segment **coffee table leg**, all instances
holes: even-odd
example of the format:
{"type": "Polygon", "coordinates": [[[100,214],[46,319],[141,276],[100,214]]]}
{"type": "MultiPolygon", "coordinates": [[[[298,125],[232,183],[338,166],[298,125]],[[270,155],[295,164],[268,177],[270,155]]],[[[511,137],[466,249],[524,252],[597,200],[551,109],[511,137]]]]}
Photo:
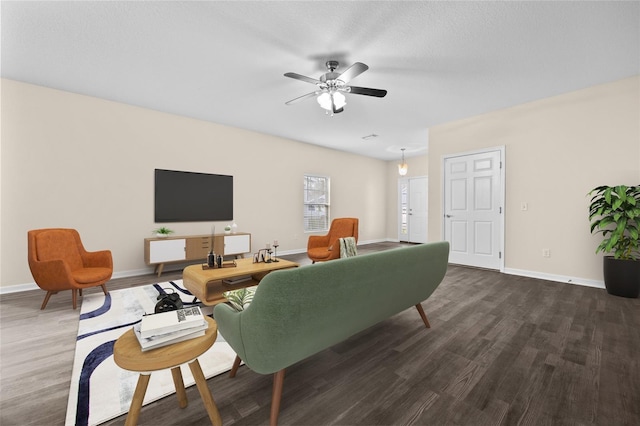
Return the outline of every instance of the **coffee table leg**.
{"type": "Polygon", "coordinates": [[[180,368],[180,365],[171,369],[173,379],[177,397],[180,408],[184,408],[188,406],[188,401],[184,384],[183,379],[180,368]]]}
{"type": "Polygon", "coordinates": [[[125,426],[133,426],[137,425],[140,412],[150,377],[150,374],[140,374],[138,380],[134,393],[131,404],[130,409],[125,422],[125,426]]]}
{"type": "Polygon", "coordinates": [[[215,426],[221,426],[222,422],[221,417],[214,400],[209,389],[205,378],[200,366],[198,359],[194,359],[189,365],[205,407],[212,423],[215,426]]]}

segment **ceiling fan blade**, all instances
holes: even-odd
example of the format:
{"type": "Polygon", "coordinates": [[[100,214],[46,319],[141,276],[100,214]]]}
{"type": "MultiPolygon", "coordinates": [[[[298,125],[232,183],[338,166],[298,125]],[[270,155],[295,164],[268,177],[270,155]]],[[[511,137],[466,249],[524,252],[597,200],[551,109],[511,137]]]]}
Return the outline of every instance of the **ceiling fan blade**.
{"type": "Polygon", "coordinates": [[[315,91],[310,93],[309,93],[285,102],[286,105],[290,105],[307,99],[313,97],[317,96],[319,92],[315,91]]]}
{"type": "Polygon", "coordinates": [[[313,84],[319,84],[322,82],[319,80],[315,79],[302,75],[295,73],[289,72],[284,74],[284,76],[296,79],[307,82],[313,84]]]}
{"type": "Polygon", "coordinates": [[[347,83],[351,80],[359,75],[365,71],[370,67],[360,62],[356,62],[336,78],[346,83],[347,83]]]}
{"type": "Polygon", "coordinates": [[[387,93],[387,91],[385,90],[369,88],[353,86],[349,86],[350,90],[349,89],[349,93],[363,95],[378,97],[384,97],[387,93]]]}

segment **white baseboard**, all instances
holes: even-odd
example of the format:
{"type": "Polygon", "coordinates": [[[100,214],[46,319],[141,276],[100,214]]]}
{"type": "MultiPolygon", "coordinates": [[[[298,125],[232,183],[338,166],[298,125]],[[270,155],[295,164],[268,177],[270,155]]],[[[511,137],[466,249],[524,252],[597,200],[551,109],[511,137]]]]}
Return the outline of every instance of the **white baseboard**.
{"type": "MultiPolygon", "coordinates": [[[[15,293],[34,290],[38,290],[39,288],[35,282],[27,283],[4,287],[0,287],[0,295],[7,294],[15,293]]],[[[112,279],[123,278],[138,276],[143,275],[150,274],[154,272],[154,268],[148,268],[144,269],[132,270],[128,271],[114,272],[112,275],[112,279]]]]}
{"type": "MultiPolygon", "coordinates": [[[[0,287],[0,295],[40,289],[35,282],[22,284],[14,285],[4,287],[0,287]]],[[[153,266],[148,268],[125,271],[113,272],[112,279],[133,277],[143,275],[151,274],[155,271],[153,266]]],[[[304,248],[282,251],[278,251],[278,256],[306,253],[306,247],[304,248]]],[[[384,239],[377,239],[375,240],[359,241],[357,245],[364,245],[385,242],[398,242],[398,240],[384,239]]],[[[172,271],[171,264],[166,264],[164,270],[165,272],[172,271]]],[[[183,269],[184,265],[178,264],[179,269],[183,269]]]]}
{"type": "Polygon", "coordinates": [[[36,290],[40,288],[34,282],[32,283],[28,283],[8,286],[6,287],[0,287],[0,295],[7,294],[22,292],[27,291],[36,290]]]}
{"type": "Polygon", "coordinates": [[[503,272],[508,274],[533,278],[545,280],[579,285],[604,289],[605,287],[603,281],[592,280],[583,278],[566,276],[545,273],[511,268],[505,268],[503,272]]]}

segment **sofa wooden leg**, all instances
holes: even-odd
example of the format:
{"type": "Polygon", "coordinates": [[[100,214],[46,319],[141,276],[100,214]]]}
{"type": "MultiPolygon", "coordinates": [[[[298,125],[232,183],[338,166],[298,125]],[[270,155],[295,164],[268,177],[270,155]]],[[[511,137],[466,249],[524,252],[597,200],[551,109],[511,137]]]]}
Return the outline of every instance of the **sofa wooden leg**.
{"type": "Polygon", "coordinates": [[[106,290],[106,285],[104,284],[101,285],[104,295],[106,296],[108,293],[107,288],[106,290]]]}
{"type": "Polygon", "coordinates": [[[285,369],[282,369],[274,374],[274,379],[273,386],[271,407],[270,422],[270,426],[277,426],[277,423],[280,407],[281,398],[282,394],[285,369]]]}
{"type": "Polygon", "coordinates": [[[236,374],[241,362],[241,360],[237,354],[232,367],[232,368],[229,375],[230,378],[234,378],[236,375],[236,374]]]}
{"type": "Polygon", "coordinates": [[[47,293],[41,306],[41,310],[44,310],[50,298],[55,292],[51,291],[47,291],[47,293]]]}
{"type": "Polygon", "coordinates": [[[72,304],[74,311],[77,307],[77,289],[72,289],[72,304]]]}
{"type": "Polygon", "coordinates": [[[415,305],[426,327],[427,328],[431,328],[430,325],[430,324],[426,315],[423,308],[420,303],[419,303],[415,305]]]}

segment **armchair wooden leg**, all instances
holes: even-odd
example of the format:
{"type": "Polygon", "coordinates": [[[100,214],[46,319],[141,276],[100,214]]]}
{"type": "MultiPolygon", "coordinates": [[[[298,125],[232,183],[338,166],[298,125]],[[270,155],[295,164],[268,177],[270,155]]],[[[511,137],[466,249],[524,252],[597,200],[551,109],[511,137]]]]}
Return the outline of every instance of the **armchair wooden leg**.
{"type": "Polygon", "coordinates": [[[423,308],[420,303],[419,303],[415,305],[426,327],[427,328],[431,328],[428,320],[423,308]]]}
{"type": "Polygon", "coordinates": [[[285,373],[285,368],[273,374],[274,376],[274,381],[273,386],[271,407],[270,422],[270,426],[277,426],[277,423],[280,407],[281,398],[282,394],[284,377],[285,373]]]}
{"type": "Polygon", "coordinates": [[[71,289],[72,293],[72,304],[74,311],[77,307],[77,289],[71,289]]]}
{"type": "Polygon", "coordinates": [[[229,375],[230,378],[234,378],[236,375],[236,374],[241,362],[241,360],[237,354],[232,367],[232,368],[229,375]]]}
{"type": "Polygon", "coordinates": [[[44,310],[51,296],[52,295],[57,292],[50,291],[47,291],[47,293],[41,306],[41,310],[44,310]]]}
{"type": "Polygon", "coordinates": [[[101,285],[104,295],[106,296],[108,293],[107,288],[106,290],[106,285],[104,284],[101,285]]]}

